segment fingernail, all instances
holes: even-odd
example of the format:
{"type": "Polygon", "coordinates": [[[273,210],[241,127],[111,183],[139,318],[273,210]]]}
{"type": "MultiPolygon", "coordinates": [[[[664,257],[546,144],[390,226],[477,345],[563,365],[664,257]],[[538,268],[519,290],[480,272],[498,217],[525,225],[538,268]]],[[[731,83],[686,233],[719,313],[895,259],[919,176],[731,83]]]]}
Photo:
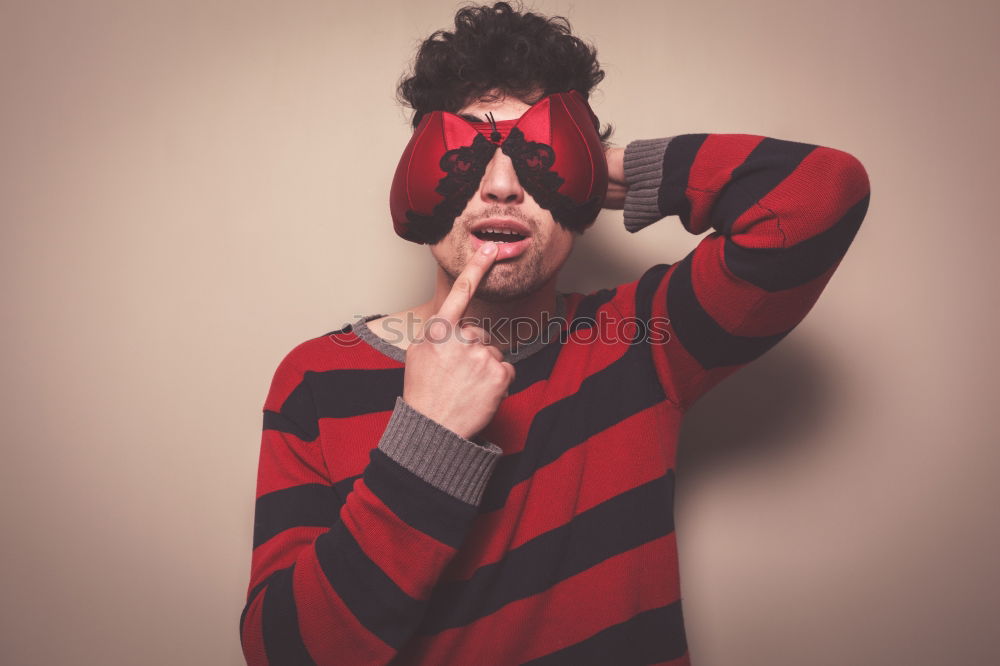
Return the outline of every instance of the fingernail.
{"type": "Polygon", "coordinates": [[[482,245],[481,249],[482,253],[488,255],[493,253],[496,249],[496,243],[492,241],[487,241],[482,245]]]}

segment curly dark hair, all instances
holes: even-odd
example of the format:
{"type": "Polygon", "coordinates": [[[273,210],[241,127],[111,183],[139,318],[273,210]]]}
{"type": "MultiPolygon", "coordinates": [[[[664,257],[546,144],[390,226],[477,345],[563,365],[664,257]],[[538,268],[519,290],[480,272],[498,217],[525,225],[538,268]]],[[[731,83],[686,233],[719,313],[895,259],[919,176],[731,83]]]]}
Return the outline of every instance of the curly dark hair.
{"type": "MultiPolygon", "coordinates": [[[[569,21],[564,17],[556,16],[549,18],[530,12],[523,13],[506,2],[497,2],[492,6],[467,5],[456,12],[454,33],[439,29],[420,44],[411,75],[402,77],[397,90],[398,101],[414,110],[412,125],[415,129],[426,112],[437,110],[454,112],[494,89],[532,103],[528,96],[539,89],[546,95],[576,89],[586,98],[605,75],[597,60],[596,48],[572,35],[569,21]]],[[[601,132],[598,121],[597,126],[602,142],[607,143],[614,128],[609,125],[601,132]]]]}

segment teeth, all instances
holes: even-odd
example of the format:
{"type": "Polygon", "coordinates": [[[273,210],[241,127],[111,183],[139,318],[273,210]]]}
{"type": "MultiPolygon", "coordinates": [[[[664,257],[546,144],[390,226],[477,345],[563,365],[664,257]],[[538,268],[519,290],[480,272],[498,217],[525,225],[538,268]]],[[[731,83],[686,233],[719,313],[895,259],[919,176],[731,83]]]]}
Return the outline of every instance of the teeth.
{"type": "Polygon", "coordinates": [[[521,234],[511,229],[488,227],[477,229],[476,234],[496,234],[510,236],[510,239],[495,239],[495,242],[500,243],[515,242],[514,236],[521,238],[521,234]]]}

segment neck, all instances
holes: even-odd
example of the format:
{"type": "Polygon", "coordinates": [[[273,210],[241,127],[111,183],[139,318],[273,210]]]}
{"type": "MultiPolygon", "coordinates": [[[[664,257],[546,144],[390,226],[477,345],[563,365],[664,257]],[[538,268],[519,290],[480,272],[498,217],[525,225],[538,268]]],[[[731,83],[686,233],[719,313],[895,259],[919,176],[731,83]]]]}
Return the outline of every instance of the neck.
{"type": "MultiPolygon", "coordinates": [[[[484,323],[488,322],[494,334],[492,344],[503,351],[509,351],[514,344],[523,345],[526,341],[525,336],[536,334],[547,321],[555,317],[557,310],[556,274],[540,287],[541,288],[520,298],[502,302],[487,301],[473,297],[464,315],[470,322],[485,328],[484,323]]],[[[424,322],[437,312],[452,288],[454,280],[438,266],[433,297],[428,301],[414,308],[413,313],[424,322]]]]}

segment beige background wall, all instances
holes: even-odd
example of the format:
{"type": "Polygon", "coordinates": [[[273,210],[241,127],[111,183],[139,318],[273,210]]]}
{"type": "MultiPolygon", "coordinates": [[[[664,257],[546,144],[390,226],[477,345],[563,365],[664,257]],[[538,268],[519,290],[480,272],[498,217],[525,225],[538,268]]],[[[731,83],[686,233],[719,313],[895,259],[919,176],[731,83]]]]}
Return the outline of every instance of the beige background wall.
{"type": "MultiPolygon", "coordinates": [[[[427,295],[431,265],[427,250],[395,239],[388,221],[386,190],[409,126],[393,99],[394,85],[420,37],[450,22],[452,2],[98,1],[3,0],[0,6],[0,196],[4,352],[0,660],[5,664],[240,664],[237,629],[248,573],[261,406],[276,363],[292,346],[365,313],[394,311],[427,295]]],[[[900,0],[636,1],[544,0],[536,8],[569,16],[580,35],[597,43],[608,77],[592,103],[601,118],[615,122],[618,142],[699,131],[755,133],[847,149],[866,164],[873,186],[872,207],[852,249],[809,318],[777,348],[710,394],[692,413],[682,444],[678,517],[684,596],[692,655],[697,666],[1000,664],[997,491],[997,192],[1000,103],[996,81],[1000,8],[995,2],[912,3],[900,0]]],[[[620,227],[620,213],[607,213],[578,250],[562,286],[582,291],[634,278],[652,263],[677,261],[697,242],[672,217],[634,237],[620,227]]]]}

